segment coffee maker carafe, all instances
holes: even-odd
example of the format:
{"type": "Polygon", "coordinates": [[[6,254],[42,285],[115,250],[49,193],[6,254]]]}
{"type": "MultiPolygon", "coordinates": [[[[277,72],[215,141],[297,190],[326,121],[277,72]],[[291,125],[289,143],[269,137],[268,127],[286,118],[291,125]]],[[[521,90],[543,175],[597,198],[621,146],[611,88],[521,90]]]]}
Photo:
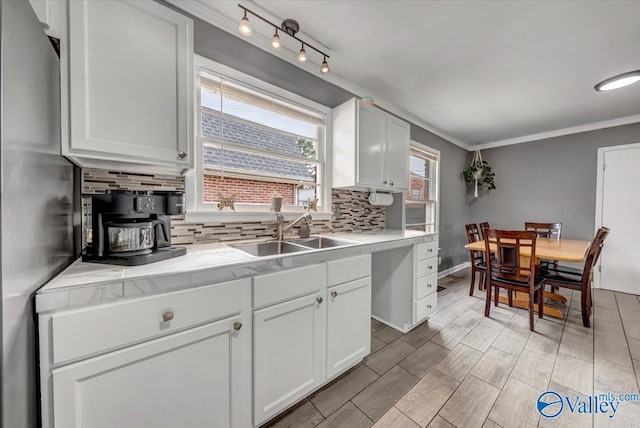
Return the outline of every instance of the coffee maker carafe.
{"type": "Polygon", "coordinates": [[[186,254],[185,247],[171,247],[171,215],[184,214],[184,195],[180,192],[116,191],[111,190],[103,194],[91,195],[92,231],[92,242],[83,253],[83,261],[123,265],[141,265],[186,254]]]}

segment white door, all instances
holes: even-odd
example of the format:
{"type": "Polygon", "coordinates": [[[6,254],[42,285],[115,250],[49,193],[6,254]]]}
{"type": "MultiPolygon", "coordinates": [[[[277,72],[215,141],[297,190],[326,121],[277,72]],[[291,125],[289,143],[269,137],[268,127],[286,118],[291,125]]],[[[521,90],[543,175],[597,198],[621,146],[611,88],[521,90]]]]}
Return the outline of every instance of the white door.
{"type": "Polygon", "coordinates": [[[640,225],[638,221],[640,209],[640,194],[638,190],[640,181],[640,145],[600,149],[604,159],[602,174],[599,180],[599,189],[602,195],[599,207],[601,218],[597,225],[607,227],[611,230],[605,242],[600,258],[600,271],[599,276],[596,269],[596,280],[601,288],[640,295],[640,265],[633,249],[640,238],[640,225]]]}
{"type": "Polygon", "coordinates": [[[371,278],[368,277],[329,288],[327,297],[328,301],[327,308],[327,379],[332,378],[369,354],[370,349],[371,289],[371,278]]]}
{"type": "Polygon", "coordinates": [[[409,163],[410,141],[410,125],[407,123],[393,116],[389,116],[388,128],[387,159],[387,167],[389,184],[392,190],[403,191],[409,189],[409,163]]]}
{"type": "Polygon", "coordinates": [[[71,146],[66,154],[93,157],[109,160],[188,166],[191,129],[190,118],[193,67],[192,32],[192,20],[160,4],[149,1],[84,1],[69,1],[69,87],[71,146]]]}
{"type": "MultiPolygon", "coordinates": [[[[380,109],[360,103],[359,108],[357,170],[358,184],[364,186],[369,186],[378,188],[387,186],[387,181],[385,171],[385,158],[386,125],[387,115],[380,109]]],[[[334,162],[341,162],[337,158],[334,162]]]]}
{"type": "Polygon", "coordinates": [[[254,311],[254,425],[258,425],[305,396],[324,381],[325,325],[326,304],[323,297],[317,293],[254,311]]]}
{"type": "Polygon", "coordinates": [[[242,343],[244,331],[234,329],[234,323],[241,322],[241,317],[237,316],[127,348],[53,370],[54,408],[55,427],[74,428],[98,428],[131,427],[141,428],[210,427],[215,423],[216,427],[245,426],[247,409],[243,409],[243,401],[248,404],[248,400],[243,395],[242,343]]]}

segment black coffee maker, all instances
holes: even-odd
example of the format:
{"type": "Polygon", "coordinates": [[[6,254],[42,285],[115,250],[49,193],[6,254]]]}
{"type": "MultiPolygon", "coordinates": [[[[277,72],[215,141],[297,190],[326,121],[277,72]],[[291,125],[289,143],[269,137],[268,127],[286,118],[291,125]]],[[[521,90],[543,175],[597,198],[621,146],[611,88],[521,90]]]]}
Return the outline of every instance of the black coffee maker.
{"type": "Polygon", "coordinates": [[[104,194],[90,195],[92,219],[92,243],[87,246],[82,257],[82,261],[132,266],[146,264],[186,254],[186,247],[171,247],[171,215],[184,214],[184,196],[183,192],[131,191],[109,190],[104,194]]]}

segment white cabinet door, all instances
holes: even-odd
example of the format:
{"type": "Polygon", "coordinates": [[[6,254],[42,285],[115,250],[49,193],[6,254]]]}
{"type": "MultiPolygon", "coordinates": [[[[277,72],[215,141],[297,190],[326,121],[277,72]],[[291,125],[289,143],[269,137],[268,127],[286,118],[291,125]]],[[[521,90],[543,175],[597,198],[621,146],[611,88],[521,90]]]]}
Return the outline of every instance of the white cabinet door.
{"type": "Polygon", "coordinates": [[[70,147],[63,143],[63,154],[73,157],[185,167],[190,166],[190,156],[192,95],[193,51],[192,20],[158,3],[151,1],[97,1],[85,0],[68,2],[69,35],[68,40],[68,81],[70,125],[70,147]]]}
{"type": "MultiPolygon", "coordinates": [[[[385,155],[386,127],[386,114],[380,109],[360,103],[359,108],[358,139],[357,147],[358,155],[357,170],[358,184],[364,186],[371,186],[377,188],[386,187],[385,167],[385,163],[384,159],[385,155]]],[[[334,164],[340,164],[340,159],[335,159],[334,164]]]]}
{"type": "Polygon", "coordinates": [[[368,354],[370,350],[371,287],[371,278],[368,277],[329,288],[327,297],[328,301],[327,308],[327,378],[331,378],[348,368],[368,354]]]}
{"type": "Polygon", "coordinates": [[[306,395],[324,381],[325,347],[325,304],[323,296],[314,293],[310,295],[254,311],[254,425],[258,425],[306,395]]]}
{"type": "Polygon", "coordinates": [[[250,371],[243,368],[243,352],[250,352],[242,345],[248,342],[244,339],[251,331],[234,330],[234,323],[241,322],[241,317],[237,316],[73,364],[53,370],[54,408],[55,427],[73,428],[154,427],[219,427],[246,426],[248,409],[243,409],[243,403],[248,404],[244,379],[250,371]]]}
{"type": "Polygon", "coordinates": [[[387,174],[389,185],[392,190],[407,190],[409,187],[409,163],[410,141],[410,125],[407,123],[393,116],[389,115],[388,128],[388,137],[386,149],[387,169],[387,174]]]}

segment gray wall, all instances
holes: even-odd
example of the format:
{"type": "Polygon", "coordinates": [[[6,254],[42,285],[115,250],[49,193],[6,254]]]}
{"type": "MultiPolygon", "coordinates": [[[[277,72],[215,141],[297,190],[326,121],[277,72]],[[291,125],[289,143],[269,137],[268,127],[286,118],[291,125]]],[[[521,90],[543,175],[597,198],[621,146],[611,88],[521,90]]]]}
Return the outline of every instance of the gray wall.
{"type": "Polygon", "coordinates": [[[597,161],[597,148],[640,142],[640,123],[628,125],[491,149],[483,151],[483,158],[489,162],[496,174],[495,180],[497,189],[484,193],[477,199],[470,198],[470,220],[474,222],[489,221],[494,228],[523,228],[523,221],[563,222],[563,237],[588,240],[594,238],[597,161]]]}
{"type": "MultiPolygon", "coordinates": [[[[195,17],[191,16],[194,21],[194,50],[198,54],[220,63],[329,107],[334,108],[355,95],[291,64],[195,17]]],[[[465,164],[467,151],[419,127],[411,124],[411,138],[441,151],[441,202],[440,213],[441,253],[443,260],[440,270],[468,261],[468,256],[463,247],[466,240],[464,233],[464,225],[468,218],[468,210],[465,197],[465,187],[460,179],[460,174],[465,164]]]]}

